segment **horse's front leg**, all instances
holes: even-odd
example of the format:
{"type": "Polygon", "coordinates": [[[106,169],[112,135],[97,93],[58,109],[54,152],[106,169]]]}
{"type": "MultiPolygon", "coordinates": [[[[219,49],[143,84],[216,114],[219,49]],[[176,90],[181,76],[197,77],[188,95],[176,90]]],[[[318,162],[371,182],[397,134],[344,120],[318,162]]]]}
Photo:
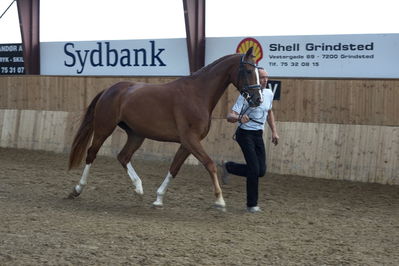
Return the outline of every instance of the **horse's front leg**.
{"type": "Polygon", "coordinates": [[[153,202],[154,207],[155,206],[163,206],[163,198],[167,190],[167,188],[172,179],[176,176],[182,165],[189,155],[190,153],[187,149],[182,146],[181,145],[176,153],[171,165],[168,173],[160,187],[158,188],[157,193],[157,198],[155,202],[153,202]]]}
{"type": "Polygon", "coordinates": [[[182,140],[183,145],[203,164],[209,173],[213,184],[215,198],[216,196],[215,206],[224,210],[226,205],[223,197],[221,188],[218,180],[217,171],[217,167],[215,163],[207,154],[203,148],[200,142],[200,138],[194,135],[189,136],[187,139],[182,140]]]}

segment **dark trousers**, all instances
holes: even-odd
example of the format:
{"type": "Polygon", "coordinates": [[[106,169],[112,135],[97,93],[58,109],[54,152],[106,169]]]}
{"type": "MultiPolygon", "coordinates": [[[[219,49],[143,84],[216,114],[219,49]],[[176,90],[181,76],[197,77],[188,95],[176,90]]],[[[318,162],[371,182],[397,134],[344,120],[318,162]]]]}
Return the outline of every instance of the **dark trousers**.
{"type": "Polygon", "coordinates": [[[226,168],[229,173],[240,176],[246,176],[247,207],[257,206],[258,200],[258,189],[259,177],[265,176],[266,168],[266,155],[264,143],[263,138],[263,131],[244,130],[239,128],[236,133],[236,139],[243,153],[246,163],[247,164],[241,164],[233,162],[226,162],[226,168]]]}

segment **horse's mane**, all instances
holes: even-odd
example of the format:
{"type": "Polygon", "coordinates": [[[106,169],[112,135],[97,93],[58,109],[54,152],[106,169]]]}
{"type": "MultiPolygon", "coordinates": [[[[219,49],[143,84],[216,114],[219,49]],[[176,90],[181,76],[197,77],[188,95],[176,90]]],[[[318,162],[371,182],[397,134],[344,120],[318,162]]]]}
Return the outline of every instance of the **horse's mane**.
{"type": "Polygon", "coordinates": [[[222,61],[223,61],[227,58],[238,54],[231,54],[222,57],[209,64],[208,65],[203,67],[190,75],[189,77],[195,78],[202,74],[203,73],[208,71],[214,67],[216,65],[222,61]]]}

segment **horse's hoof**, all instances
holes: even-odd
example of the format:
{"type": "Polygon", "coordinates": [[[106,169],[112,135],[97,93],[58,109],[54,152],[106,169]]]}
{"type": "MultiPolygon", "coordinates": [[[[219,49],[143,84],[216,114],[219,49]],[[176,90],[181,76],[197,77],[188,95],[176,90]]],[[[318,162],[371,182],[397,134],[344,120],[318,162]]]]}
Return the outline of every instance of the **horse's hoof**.
{"type": "Polygon", "coordinates": [[[213,207],[218,210],[222,212],[226,212],[226,206],[225,205],[215,204],[214,203],[213,207]]]}
{"type": "Polygon", "coordinates": [[[214,203],[215,206],[219,206],[219,208],[225,208],[226,206],[226,204],[223,198],[218,198],[214,203]]]}
{"type": "Polygon", "coordinates": [[[138,195],[142,196],[144,194],[143,189],[135,189],[135,191],[138,195]]]}
{"type": "Polygon", "coordinates": [[[71,192],[67,198],[68,199],[74,199],[76,198],[81,194],[77,192],[75,187],[72,192],[71,192]]]}
{"type": "Polygon", "coordinates": [[[138,182],[134,183],[135,187],[135,191],[138,195],[142,195],[144,194],[143,187],[141,181],[136,181],[138,182]]]}
{"type": "Polygon", "coordinates": [[[152,204],[152,206],[158,208],[159,207],[163,207],[163,203],[159,201],[154,201],[152,204]]]}

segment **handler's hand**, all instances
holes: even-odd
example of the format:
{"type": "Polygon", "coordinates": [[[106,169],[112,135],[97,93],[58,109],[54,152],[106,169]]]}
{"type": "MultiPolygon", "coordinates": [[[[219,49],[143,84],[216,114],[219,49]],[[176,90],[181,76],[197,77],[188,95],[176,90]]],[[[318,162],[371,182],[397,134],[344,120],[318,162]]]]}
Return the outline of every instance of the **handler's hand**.
{"type": "Polygon", "coordinates": [[[250,121],[250,117],[249,119],[248,115],[244,114],[241,118],[240,122],[241,120],[241,123],[246,123],[250,121]]]}
{"type": "Polygon", "coordinates": [[[278,134],[274,132],[273,134],[272,132],[272,136],[271,140],[274,145],[278,145],[279,139],[279,138],[278,134]]]}

